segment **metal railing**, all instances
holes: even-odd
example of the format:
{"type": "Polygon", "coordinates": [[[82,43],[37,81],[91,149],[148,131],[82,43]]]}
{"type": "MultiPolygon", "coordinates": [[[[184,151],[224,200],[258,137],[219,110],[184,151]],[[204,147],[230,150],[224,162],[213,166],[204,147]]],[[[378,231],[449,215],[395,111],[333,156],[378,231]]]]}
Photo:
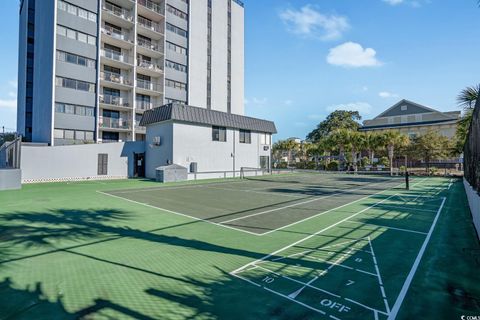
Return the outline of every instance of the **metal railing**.
{"type": "Polygon", "coordinates": [[[103,24],[102,30],[101,28],[102,32],[103,33],[113,38],[128,42],[132,43],[132,42],[129,37],[129,34],[125,32],[121,31],[110,26],[104,25],[103,24]]]}
{"type": "Polygon", "coordinates": [[[144,7],[161,15],[163,15],[165,14],[164,10],[164,6],[160,4],[153,2],[149,0],[137,0],[138,4],[144,7]]]}
{"type": "Polygon", "coordinates": [[[105,94],[99,96],[100,100],[100,103],[117,106],[125,107],[129,108],[130,106],[129,102],[125,99],[124,98],[111,95],[105,95],[105,94]]]}
{"type": "Polygon", "coordinates": [[[146,131],[146,127],[142,126],[140,126],[140,121],[135,121],[135,131],[142,133],[145,133],[146,131]]]}
{"type": "Polygon", "coordinates": [[[133,17],[128,10],[125,9],[117,6],[115,6],[109,3],[103,2],[103,10],[108,12],[125,20],[127,20],[131,22],[133,22],[133,17]]]}
{"type": "Polygon", "coordinates": [[[137,66],[144,69],[152,70],[157,72],[161,72],[163,71],[163,67],[157,64],[152,63],[152,62],[147,60],[143,60],[137,59],[137,66]]]}
{"type": "Polygon", "coordinates": [[[149,81],[137,79],[137,87],[139,88],[148,90],[152,91],[161,92],[162,90],[162,86],[161,86],[157,83],[156,83],[149,81]]]}
{"type": "Polygon", "coordinates": [[[113,60],[126,63],[130,63],[130,57],[128,57],[128,56],[113,50],[103,48],[105,49],[101,49],[101,56],[113,60]]]}
{"type": "Polygon", "coordinates": [[[100,74],[100,78],[106,81],[112,82],[115,83],[127,85],[131,85],[131,81],[122,75],[120,74],[107,71],[101,71],[100,74]]]}
{"type": "Polygon", "coordinates": [[[138,24],[143,27],[149,29],[158,33],[164,34],[164,26],[160,24],[149,20],[139,16],[137,19],[138,24]]]}
{"type": "Polygon", "coordinates": [[[103,116],[99,117],[99,124],[101,128],[118,129],[124,129],[128,130],[131,129],[131,121],[120,118],[116,118],[102,117],[103,116]]]}
{"type": "Polygon", "coordinates": [[[151,102],[146,101],[136,100],[136,109],[139,110],[143,111],[148,110],[153,108],[153,103],[151,102]]]}
{"type": "Polygon", "coordinates": [[[146,49],[152,50],[157,52],[161,52],[164,50],[162,50],[163,48],[157,44],[153,43],[154,42],[147,41],[143,39],[137,39],[137,45],[141,47],[148,48],[146,49]]]}

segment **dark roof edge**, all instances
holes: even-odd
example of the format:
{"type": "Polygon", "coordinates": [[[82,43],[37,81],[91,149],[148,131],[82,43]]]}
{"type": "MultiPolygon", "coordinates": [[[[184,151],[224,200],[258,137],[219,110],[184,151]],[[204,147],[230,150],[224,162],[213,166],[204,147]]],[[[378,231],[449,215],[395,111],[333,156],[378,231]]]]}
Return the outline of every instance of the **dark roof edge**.
{"type": "Polygon", "coordinates": [[[371,129],[392,128],[403,127],[414,126],[418,126],[436,124],[444,123],[449,122],[458,122],[458,119],[446,119],[444,120],[440,120],[421,122],[408,123],[392,124],[381,125],[371,126],[363,126],[359,129],[362,130],[371,129]]]}

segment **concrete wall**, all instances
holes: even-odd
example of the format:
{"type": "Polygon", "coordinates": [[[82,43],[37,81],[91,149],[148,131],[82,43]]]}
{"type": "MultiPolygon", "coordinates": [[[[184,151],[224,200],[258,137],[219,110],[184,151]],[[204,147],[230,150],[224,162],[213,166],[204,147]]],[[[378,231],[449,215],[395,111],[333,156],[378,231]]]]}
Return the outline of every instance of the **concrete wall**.
{"type": "Polygon", "coordinates": [[[120,142],[122,143],[92,144],[68,146],[56,146],[52,147],[46,146],[22,145],[22,155],[21,159],[22,179],[23,182],[40,182],[70,180],[95,179],[120,178],[125,178],[133,176],[134,163],[133,159],[134,153],[143,153],[145,149],[143,142],[120,142]],[[108,172],[106,176],[98,176],[98,153],[108,154],[108,172]]]}
{"type": "Polygon", "coordinates": [[[54,94],[53,90],[54,86],[55,36],[56,12],[56,1],[35,1],[35,59],[34,64],[33,109],[32,141],[38,142],[51,143],[53,139],[53,132],[52,128],[53,120],[54,94]]]}
{"type": "Polygon", "coordinates": [[[464,178],[464,185],[468,200],[470,206],[470,210],[472,214],[473,222],[476,229],[478,238],[480,239],[480,194],[472,188],[472,187],[464,178]]]}
{"type": "Polygon", "coordinates": [[[167,165],[168,160],[172,161],[173,157],[173,122],[156,124],[147,127],[145,147],[146,153],[145,163],[146,165],[146,177],[154,179],[156,177],[156,173],[155,169],[158,167],[167,165]],[[160,137],[161,141],[160,146],[154,145],[154,137],[160,137]]]}
{"type": "Polygon", "coordinates": [[[0,169],[0,191],[5,190],[14,190],[21,189],[21,170],[19,169],[0,169]]]}
{"type": "MultiPolygon", "coordinates": [[[[227,81],[228,67],[227,69],[228,59],[227,51],[228,45],[228,13],[227,0],[218,0],[216,1],[212,1],[212,71],[211,69],[212,76],[211,80],[212,90],[212,110],[227,112],[227,81]]],[[[233,73],[232,76],[236,76],[233,73]]]]}
{"type": "Polygon", "coordinates": [[[17,132],[23,136],[25,136],[25,131],[26,93],[26,79],[27,57],[27,33],[28,1],[24,1],[20,11],[19,22],[19,41],[18,64],[18,72],[17,105],[17,132]]]}
{"type": "Polygon", "coordinates": [[[197,0],[195,1],[190,1],[190,13],[189,17],[190,21],[189,42],[189,52],[188,50],[190,64],[189,65],[189,94],[188,101],[190,105],[205,107],[207,106],[207,50],[208,46],[207,35],[207,0],[197,0]]]}
{"type": "Polygon", "coordinates": [[[259,139],[259,133],[255,132],[251,133],[251,144],[239,143],[239,131],[236,129],[227,129],[227,142],[212,141],[212,127],[179,123],[174,123],[174,140],[173,159],[174,163],[182,166],[189,167],[191,162],[197,162],[199,172],[212,171],[228,171],[239,170],[243,167],[253,167],[258,168],[260,165],[260,156],[269,156],[270,150],[264,151],[259,139]],[[231,156],[235,153],[235,158],[231,156]]]}
{"type": "Polygon", "coordinates": [[[244,8],[232,0],[232,52],[231,71],[232,75],[231,84],[231,113],[244,115],[244,8]]]}

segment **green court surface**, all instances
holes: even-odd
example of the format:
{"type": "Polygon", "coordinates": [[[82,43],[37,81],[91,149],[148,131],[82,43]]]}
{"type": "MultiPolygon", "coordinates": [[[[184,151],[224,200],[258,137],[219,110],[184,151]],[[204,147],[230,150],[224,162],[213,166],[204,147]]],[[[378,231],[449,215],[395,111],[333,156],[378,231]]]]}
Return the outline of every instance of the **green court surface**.
{"type": "Polygon", "coordinates": [[[150,181],[127,180],[25,185],[21,191],[0,192],[0,319],[396,319],[460,319],[461,315],[480,316],[480,247],[473,228],[461,180],[418,177],[412,178],[410,191],[405,190],[403,178],[380,175],[358,175],[303,173],[162,185],[150,181]]]}

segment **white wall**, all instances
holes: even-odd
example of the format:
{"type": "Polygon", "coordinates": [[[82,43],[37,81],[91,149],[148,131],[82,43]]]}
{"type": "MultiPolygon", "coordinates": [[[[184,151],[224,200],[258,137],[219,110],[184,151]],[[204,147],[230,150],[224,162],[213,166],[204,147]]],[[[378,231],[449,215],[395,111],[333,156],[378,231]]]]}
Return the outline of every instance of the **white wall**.
{"type": "Polygon", "coordinates": [[[251,132],[251,143],[247,144],[239,143],[239,130],[227,129],[227,142],[212,141],[212,126],[206,126],[196,125],[181,123],[175,123],[173,128],[174,132],[173,157],[173,162],[182,166],[189,167],[191,162],[197,162],[199,172],[212,171],[226,171],[239,170],[243,167],[251,167],[258,168],[260,165],[260,156],[269,156],[270,151],[264,151],[259,139],[259,133],[255,132],[251,132]],[[235,149],[235,168],[234,165],[234,158],[231,156],[235,149]]]}
{"type": "Polygon", "coordinates": [[[244,115],[244,8],[232,1],[232,52],[231,71],[232,75],[231,86],[231,113],[244,115]]]}
{"type": "Polygon", "coordinates": [[[207,0],[197,0],[193,1],[190,1],[190,12],[189,17],[190,21],[189,36],[189,71],[189,77],[188,81],[189,89],[188,103],[191,105],[206,108],[207,104],[206,100],[207,98],[207,24],[207,0]]]}
{"type": "Polygon", "coordinates": [[[480,239],[480,194],[472,188],[466,179],[464,179],[464,185],[471,211],[475,228],[476,229],[478,238],[480,239]]]}
{"type": "Polygon", "coordinates": [[[112,178],[126,178],[133,175],[133,153],[144,153],[144,144],[141,142],[120,142],[122,143],[92,144],[65,146],[56,146],[52,147],[46,146],[22,145],[21,163],[22,177],[22,182],[40,182],[66,180],[97,179],[112,178]],[[98,176],[98,153],[108,154],[108,174],[105,176],[98,176]]]}
{"type": "Polygon", "coordinates": [[[147,127],[145,144],[146,158],[146,178],[155,178],[156,174],[156,169],[157,167],[166,165],[168,160],[173,160],[173,122],[167,122],[165,123],[159,123],[150,125],[147,127]],[[154,146],[154,137],[160,137],[161,141],[160,146],[154,146]]]}
{"type": "Polygon", "coordinates": [[[227,112],[227,86],[228,40],[228,13],[227,0],[216,0],[212,2],[212,110],[227,112]]]}

